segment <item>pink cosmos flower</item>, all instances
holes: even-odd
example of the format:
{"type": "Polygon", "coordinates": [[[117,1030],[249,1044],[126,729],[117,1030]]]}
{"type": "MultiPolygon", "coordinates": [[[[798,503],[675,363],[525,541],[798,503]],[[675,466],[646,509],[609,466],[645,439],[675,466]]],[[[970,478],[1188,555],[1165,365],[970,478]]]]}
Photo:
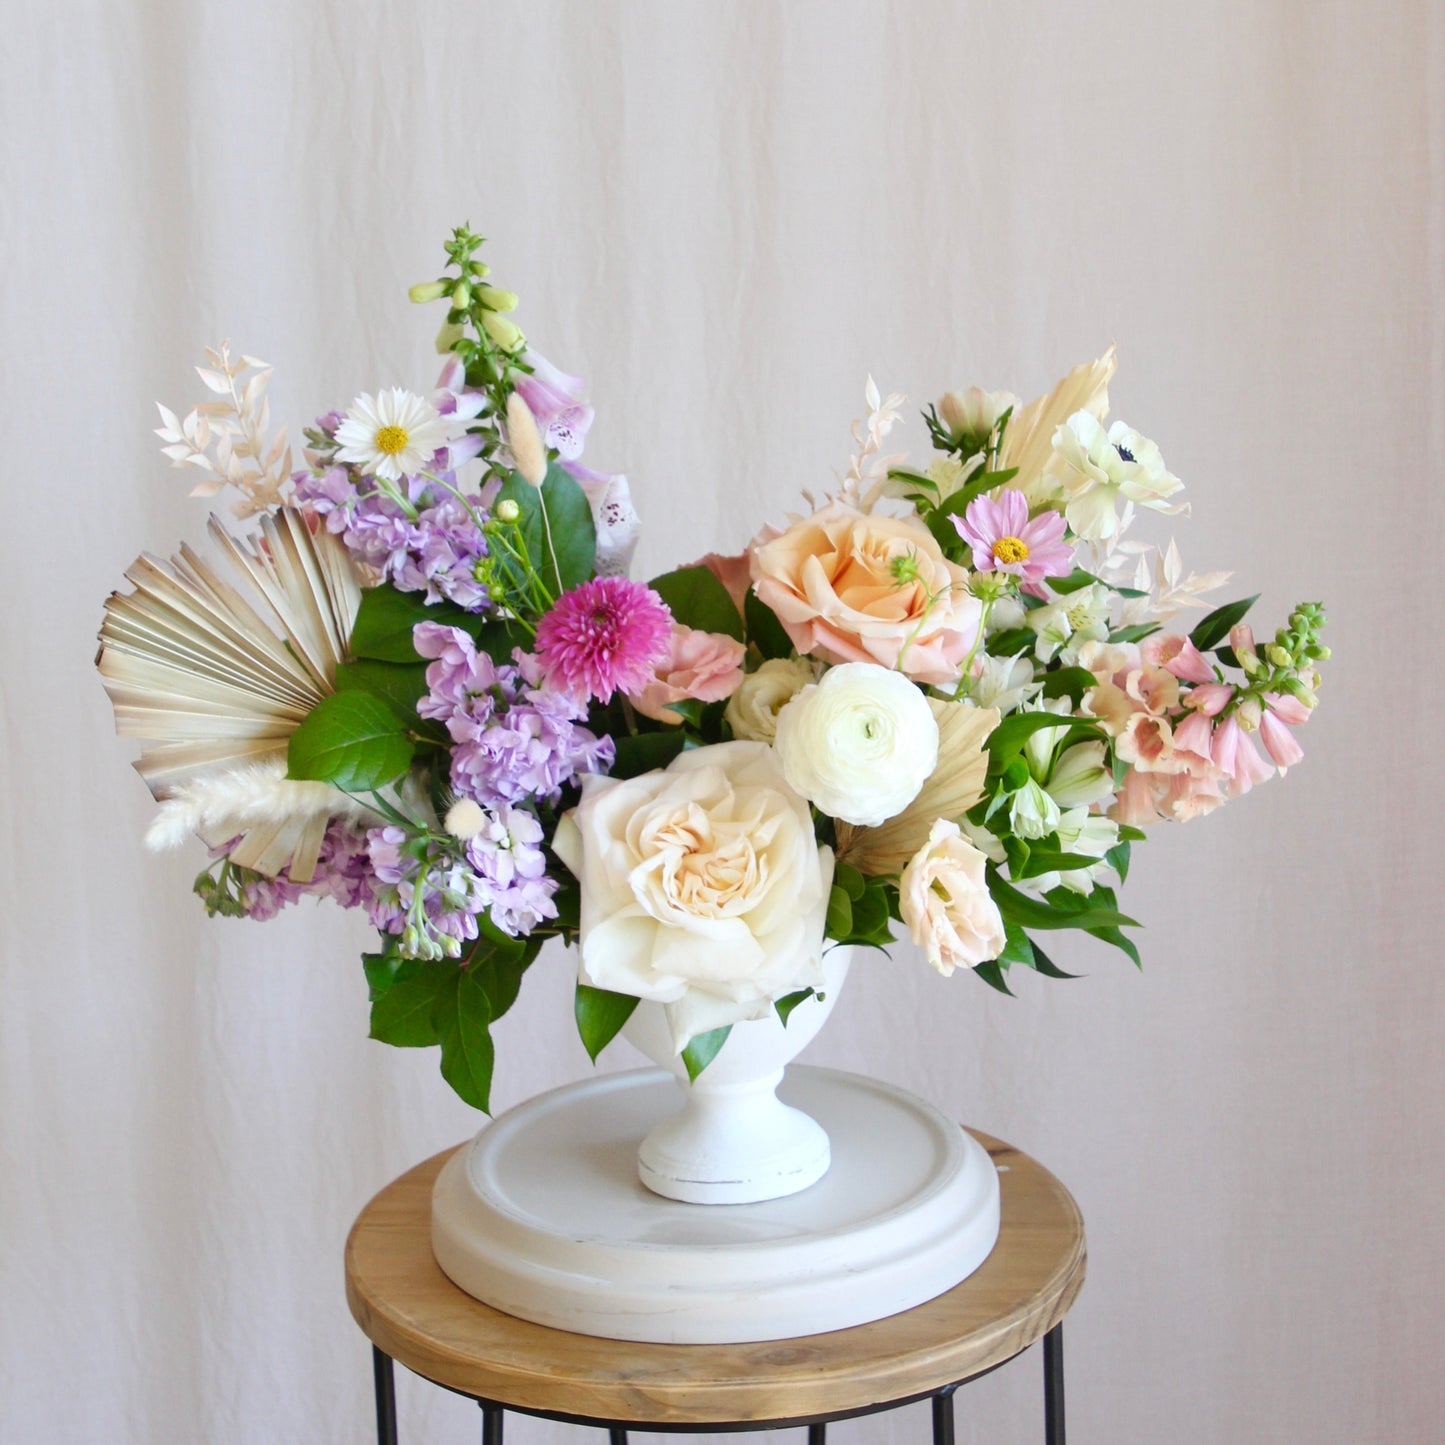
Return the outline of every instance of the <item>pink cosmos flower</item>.
{"type": "Polygon", "coordinates": [[[538,624],[535,650],[546,671],[549,683],[579,699],[594,698],[605,702],[616,691],[640,693],[652,679],[655,666],[669,655],[672,620],[669,610],[656,593],[643,584],[619,577],[598,577],[564,594],[538,624]]]}
{"type": "Polygon", "coordinates": [[[668,654],[656,665],[653,677],[643,689],[630,695],[630,701],[639,713],[662,722],[680,724],[684,719],[667,705],[690,698],[712,703],[729,697],[743,680],[744,644],[728,636],[697,630],[673,623],[668,654]]]}
{"type": "Polygon", "coordinates": [[[1039,584],[1045,577],[1067,575],[1073,569],[1073,550],[1064,540],[1065,521],[1060,513],[1046,510],[1030,520],[1028,503],[1021,491],[1005,490],[995,499],[980,495],[968,505],[964,518],[953,517],[955,529],[972,550],[974,569],[981,571],[1001,571],[1020,577],[1025,584],[1039,584]]]}

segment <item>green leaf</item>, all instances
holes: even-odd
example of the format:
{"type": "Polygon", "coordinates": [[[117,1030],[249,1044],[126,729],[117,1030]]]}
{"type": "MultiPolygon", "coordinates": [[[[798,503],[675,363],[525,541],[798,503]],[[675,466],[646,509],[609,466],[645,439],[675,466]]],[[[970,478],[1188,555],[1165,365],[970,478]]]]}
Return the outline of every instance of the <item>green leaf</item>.
{"type": "Polygon", "coordinates": [[[1078,706],[1085,691],[1098,685],[1098,680],[1093,673],[1081,667],[1065,667],[1044,675],[1042,695],[1049,699],[1067,695],[1074,706],[1078,706]]]}
{"type": "Polygon", "coordinates": [[[987,640],[987,652],[991,657],[1009,657],[1033,648],[1037,639],[1033,629],[1022,627],[1000,632],[987,640]]]}
{"type": "Polygon", "coordinates": [[[962,515],[970,503],[976,498],[1002,486],[1017,475],[1018,467],[991,472],[984,471],[971,478],[965,485],[940,503],[937,514],[947,514],[962,515]]]}
{"type": "Polygon", "coordinates": [[[825,935],[842,943],[848,939],[852,931],[852,901],[846,889],[835,883],[831,889],[825,924],[825,935]]]}
{"type": "Polygon", "coordinates": [[[995,776],[1003,772],[1009,762],[1022,752],[1025,741],[1036,732],[1049,728],[1059,728],[1066,731],[1058,743],[1074,742],[1089,738],[1101,738],[1103,734],[1094,720],[1046,712],[1014,713],[1004,719],[988,737],[985,746],[990,755],[989,774],[995,776]]]}
{"type": "Polygon", "coordinates": [[[396,1047],[427,1047],[440,1041],[434,1017],[439,994],[455,985],[458,970],[455,963],[447,961],[424,961],[409,976],[399,977],[372,1004],[369,1037],[396,1047]]]}
{"type": "Polygon", "coordinates": [[[1130,825],[1118,825],[1118,835],[1121,841],[1136,842],[1144,841],[1148,834],[1141,828],[1130,825]]]}
{"type": "Polygon", "coordinates": [[[836,862],[833,879],[834,885],[843,888],[851,900],[855,901],[861,897],[867,885],[865,877],[858,869],[841,860],[836,862]]]}
{"type": "Polygon", "coordinates": [[[518,945],[516,951],[501,951],[480,940],[474,947],[468,970],[484,989],[490,1003],[491,1018],[494,1023],[508,1012],[518,997],[523,976],[539,954],[544,938],[534,936],[525,940],[508,940],[518,945]]]}
{"type": "Polygon", "coordinates": [[[1074,854],[1050,848],[1042,848],[1035,845],[1031,849],[1026,866],[1021,870],[1011,867],[1011,876],[1016,879],[1033,878],[1052,871],[1062,872],[1088,869],[1101,860],[1094,856],[1074,854]]]}
{"type": "Polygon", "coordinates": [[[794,650],[792,642],[775,613],[760,601],[753,590],[749,589],[745,598],[744,612],[748,642],[756,646],[765,660],[790,657],[794,650]]]}
{"type": "Polygon", "coordinates": [[[726,635],[740,641],[744,640],[743,620],[727,589],[710,569],[702,565],[694,565],[654,578],[649,584],[668,606],[677,622],[693,629],[726,635]]]}
{"type": "Polygon", "coordinates": [[[1108,639],[1110,643],[1134,643],[1142,640],[1160,630],[1160,624],[1156,622],[1147,622],[1124,627],[1110,633],[1108,639]]]}
{"type": "Polygon", "coordinates": [[[1077,906],[1069,907],[1034,898],[1012,887],[999,876],[995,867],[991,864],[987,870],[988,886],[1006,924],[1011,922],[1027,928],[1039,929],[1082,928],[1092,931],[1104,927],[1138,926],[1136,921],[1105,906],[1092,906],[1089,899],[1081,895],[1069,895],[1077,901],[1077,906]]]}
{"type": "Polygon", "coordinates": [[[1136,966],[1142,970],[1142,961],[1136,945],[1116,927],[1106,926],[1098,928],[1091,928],[1087,930],[1091,935],[1118,948],[1131,958],[1136,966]]]}
{"type": "Polygon", "coordinates": [[[730,1025],[693,1037],[682,1051],[682,1058],[691,1082],[695,1082],[698,1077],[715,1057],[726,1041],[731,1029],[730,1025]]]}
{"type": "Polygon", "coordinates": [[[1095,575],[1076,567],[1067,577],[1047,577],[1047,585],[1055,594],[1068,595],[1100,580],[1095,575]]]}
{"type": "Polygon", "coordinates": [[[1122,788],[1129,771],[1129,763],[1115,754],[1112,759],[1111,766],[1112,779],[1114,791],[1117,792],[1122,788]]]}
{"type": "MultiPolygon", "coordinates": [[[[384,952],[362,955],[363,967],[368,985],[370,1001],[374,1003],[381,995],[396,984],[414,975],[419,969],[418,961],[404,958],[390,946],[384,952]]],[[[389,941],[393,944],[398,941],[393,938],[389,941]]]]}
{"type": "Polygon", "coordinates": [[[441,1046],[440,1072],[452,1089],[467,1103],[484,1112],[489,1112],[489,1096],[494,1064],[494,1047],[488,1031],[492,1016],[490,1001],[484,987],[472,971],[459,971],[453,987],[440,991],[437,1004],[437,1030],[441,1046]]]}
{"type": "Polygon", "coordinates": [[[412,630],[417,623],[429,621],[473,631],[481,619],[447,600],[428,606],[421,592],[400,592],[386,582],[362,591],[357,616],[347,645],[351,657],[398,663],[415,663],[419,660],[412,641],[412,630]]]}
{"type": "Polygon", "coordinates": [[[839,941],[851,941],[884,946],[891,940],[890,915],[885,886],[875,881],[868,887],[860,898],[851,905],[852,920],[848,939],[839,941]]]}
{"type": "Polygon", "coordinates": [[[414,745],[392,706],[367,692],[343,691],[324,697],[291,737],[288,748],[288,779],[324,781],[346,792],[367,792],[387,785],[406,771],[414,756],[414,745]]]}
{"type": "Polygon", "coordinates": [[[419,725],[416,703],[428,690],[425,676],[426,662],[392,663],[368,659],[339,664],[336,670],[336,688],[338,692],[347,691],[365,692],[387,703],[404,722],[414,726],[419,725]]]}
{"type": "Polygon", "coordinates": [[[1259,597],[1259,593],[1248,598],[1229,603],[1207,614],[1190,633],[1190,639],[1201,652],[1206,651],[1226,637],[1232,627],[1243,618],[1259,597]]]}
{"type": "Polygon", "coordinates": [[[1056,966],[1036,943],[1033,944],[1034,968],[1041,974],[1047,977],[1062,980],[1073,979],[1082,976],[1069,973],[1056,966]]]}
{"type": "MultiPolygon", "coordinates": [[[[554,598],[582,583],[594,575],[595,531],[587,498],[575,480],[556,462],[550,463],[541,488],[534,488],[515,471],[504,481],[493,504],[493,514],[500,500],[513,500],[520,509],[517,533],[531,563],[554,598]]],[[[500,549],[495,554],[499,567],[503,565],[500,549]]]]}
{"type": "Polygon", "coordinates": [[[807,988],[787,995],[775,1001],[775,1010],[781,1022],[786,1027],[791,1014],[797,1006],[815,995],[815,989],[807,988]]]}
{"type": "Polygon", "coordinates": [[[484,652],[497,664],[511,664],[513,650],[519,647],[528,651],[530,639],[524,630],[515,622],[495,618],[484,622],[475,614],[468,614],[472,624],[468,629],[476,643],[479,651],[484,652]]]}
{"type": "Polygon", "coordinates": [[[1033,968],[1035,956],[1032,942],[1017,924],[1005,924],[1006,945],[995,960],[1005,970],[1014,963],[1033,968]]]}
{"type": "Polygon", "coordinates": [[[601,1051],[620,1031],[631,1016],[639,1001],[637,997],[600,989],[579,983],[574,994],[574,1014],[580,1038],[591,1060],[595,1063],[601,1051]]]}
{"type": "Polygon", "coordinates": [[[998,991],[1012,997],[1012,993],[1004,980],[1004,970],[997,961],[988,961],[975,966],[973,970],[978,977],[998,991]]]}
{"type": "Polygon", "coordinates": [[[635,735],[626,734],[614,735],[616,756],[610,777],[628,779],[656,769],[664,768],[685,749],[687,738],[681,728],[664,731],[643,733],[635,735]]]}
{"type": "Polygon", "coordinates": [[[1121,882],[1126,882],[1130,863],[1131,845],[1128,841],[1121,841],[1104,854],[1104,860],[1108,865],[1118,876],[1121,882]]]}

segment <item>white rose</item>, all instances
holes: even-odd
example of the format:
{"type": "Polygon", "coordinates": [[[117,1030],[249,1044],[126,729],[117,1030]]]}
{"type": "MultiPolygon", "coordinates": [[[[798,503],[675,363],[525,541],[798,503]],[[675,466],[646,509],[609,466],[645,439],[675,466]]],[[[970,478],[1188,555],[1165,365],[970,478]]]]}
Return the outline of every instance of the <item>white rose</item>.
{"type": "Polygon", "coordinates": [[[924,694],[902,674],[871,663],[848,663],[831,668],[818,683],[803,689],[779,714],[775,742],[787,781],[822,811],[836,819],[861,826],[878,826],[901,811],[912,801],[936,765],[939,741],[938,727],[924,694]]]}
{"type": "Polygon", "coordinates": [[[929,963],[946,978],[959,966],[970,968],[997,957],[1007,943],[1003,921],[987,887],[985,875],[986,856],[963,837],[958,825],[944,818],[935,821],[927,842],[904,869],[899,882],[901,913],[912,940],[924,949],[929,963]]]}
{"type": "Polygon", "coordinates": [[[807,803],[787,785],[772,749],[759,741],[738,741],[685,751],[665,769],[627,780],[585,775],[582,801],[558,823],[553,848],[581,882],[579,977],[592,986],[664,1003],[678,1051],[695,1035],[745,1019],[765,1017],[775,1000],[795,990],[823,985],[821,951],[833,869],[832,851],[816,843],[807,803]]]}
{"type": "Polygon", "coordinates": [[[736,738],[772,743],[775,737],[778,713],[799,691],[814,681],[813,666],[800,658],[766,660],[755,672],[747,675],[729,700],[724,715],[736,738]]]}

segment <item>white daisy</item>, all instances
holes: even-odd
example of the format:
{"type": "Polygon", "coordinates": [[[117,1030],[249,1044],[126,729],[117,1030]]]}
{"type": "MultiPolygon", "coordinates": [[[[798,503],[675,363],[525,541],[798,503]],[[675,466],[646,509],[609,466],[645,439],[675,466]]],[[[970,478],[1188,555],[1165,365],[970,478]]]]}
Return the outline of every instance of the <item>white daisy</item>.
{"type": "Polygon", "coordinates": [[[383,480],[397,482],[424,469],[451,438],[449,424],[427,400],[395,386],[379,392],[375,398],[364,394],[356,398],[336,432],[339,448],[337,458],[383,480]]]}

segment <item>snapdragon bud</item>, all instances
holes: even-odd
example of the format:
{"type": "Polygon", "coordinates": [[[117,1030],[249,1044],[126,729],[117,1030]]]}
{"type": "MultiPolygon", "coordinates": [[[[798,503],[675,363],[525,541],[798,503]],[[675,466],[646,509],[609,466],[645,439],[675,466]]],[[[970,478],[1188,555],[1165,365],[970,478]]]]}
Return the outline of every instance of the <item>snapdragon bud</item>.
{"type": "Polygon", "coordinates": [[[409,298],[413,303],[423,304],[437,300],[447,292],[449,283],[442,281],[435,281],[427,283],[420,283],[411,287],[408,292],[409,298]]]}

